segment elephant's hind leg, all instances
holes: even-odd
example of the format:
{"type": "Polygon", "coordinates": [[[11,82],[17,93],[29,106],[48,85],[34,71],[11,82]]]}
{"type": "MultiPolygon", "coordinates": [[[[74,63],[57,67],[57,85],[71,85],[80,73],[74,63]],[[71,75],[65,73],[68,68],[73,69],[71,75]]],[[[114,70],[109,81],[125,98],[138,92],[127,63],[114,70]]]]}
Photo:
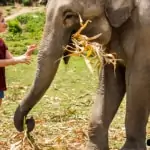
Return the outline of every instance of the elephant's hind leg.
{"type": "Polygon", "coordinates": [[[112,65],[108,64],[110,65],[105,65],[101,72],[100,77],[100,86],[97,95],[97,97],[94,104],[92,112],[92,115],[89,127],[89,141],[87,144],[86,150],[107,150],[109,149],[108,142],[108,129],[111,122],[124,96],[126,87],[125,86],[125,69],[123,66],[119,66],[118,64],[114,74],[114,69],[112,65]]]}

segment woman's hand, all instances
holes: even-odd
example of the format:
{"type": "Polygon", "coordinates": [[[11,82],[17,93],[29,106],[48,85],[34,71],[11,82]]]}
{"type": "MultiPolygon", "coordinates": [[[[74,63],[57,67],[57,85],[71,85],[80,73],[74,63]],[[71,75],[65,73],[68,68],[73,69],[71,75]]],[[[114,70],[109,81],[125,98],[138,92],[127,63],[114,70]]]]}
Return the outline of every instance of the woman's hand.
{"type": "Polygon", "coordinates": [[[33,44],[33,45],[28,46],[28,48],[25,54],[17,57],[13,57],[14,61],[14,64],[23,63],[30,64],[32,52],[37,48],[37,45],[33,44]]]}
{"type": "Polygon", "coordinates": [[[28,46],[27,50],[25,54],[25,55],[30,56],[31,56],[31,55],[33,52],[37,47],[37,45],[35,44],[31,44],[33,45],[28,46]]]}

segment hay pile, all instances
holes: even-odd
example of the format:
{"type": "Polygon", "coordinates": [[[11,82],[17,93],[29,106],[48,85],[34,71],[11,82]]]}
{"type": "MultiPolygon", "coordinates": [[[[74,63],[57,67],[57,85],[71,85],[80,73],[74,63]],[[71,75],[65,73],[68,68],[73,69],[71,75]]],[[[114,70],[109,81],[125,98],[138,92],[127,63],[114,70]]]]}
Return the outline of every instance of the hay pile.
{"type": "Polygon", "coordinates": [[[91,73],[93,73],[95,67],[99,69],[104,65],[104,61],[107,64],[113,64],[115,70],[117,62],[116,55],[114,54],[106,53],[106,47],[99,43],[93,41],[101,36],[101,33],[96,35],[92,37],[88,37],[85,35],[81,34],[81,33],[87,26],[92,21],[88,20],[84,23],[80,15],[79,14],[80,24],[80,28],[76,33],[72,35],[71,40],[72,40],[72,44],[71,45],[67,45],[64,49],[64,52],[68,52],[69,54],[65,57],[70,56],[74,56],[83,57],[87,66],[91,73]]]}

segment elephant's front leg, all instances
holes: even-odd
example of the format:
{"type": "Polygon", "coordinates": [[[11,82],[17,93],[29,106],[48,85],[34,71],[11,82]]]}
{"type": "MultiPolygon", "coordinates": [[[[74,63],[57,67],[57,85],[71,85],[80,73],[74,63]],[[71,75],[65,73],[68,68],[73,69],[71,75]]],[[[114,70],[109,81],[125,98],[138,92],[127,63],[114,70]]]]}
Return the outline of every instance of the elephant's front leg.
{"type": "Polygon", "coordinates": [[[126,69],[128,70],[126,75],[127,77],[127,104],[126,123],[126,138],[127,136],[126,142],[122,150],[146,150],[146,146],[145,142],[146,138],[146,125],[148,121],[149,112],[150,104],[150,69],[148,64],[142,65],[141,65],[144,61],[145,62],[149,62],[149,61],[142,59],[141,59],[143,62],[139,62],[140,63],[136,62],[130,67],[130,70],[126,69]],[[140,65],[139,65],[137,64],[141,63],[140,65]]]}
{"type": "Polygon", "coordinates": [[[100,77],[100,86],[98,90],[97,97],[92,111],[92,115],[89,128],[89,140],[87,144],[86,150],[107,150],[109,149],[108,142],[108,129],[111,122],[124,96],[126,87],[125,86],[125,68],[122,66],[120,66],[118,65],[115,71],[115,73],[112,65],[105,65],[101,72],[100,77]]]}

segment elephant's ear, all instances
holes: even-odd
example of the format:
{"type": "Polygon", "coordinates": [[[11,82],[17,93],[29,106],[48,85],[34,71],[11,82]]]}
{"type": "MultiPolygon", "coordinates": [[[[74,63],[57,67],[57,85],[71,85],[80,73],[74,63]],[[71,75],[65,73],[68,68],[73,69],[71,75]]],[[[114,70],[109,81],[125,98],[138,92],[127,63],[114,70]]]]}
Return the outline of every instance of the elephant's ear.
{"type": "Polygon", "coordinates": [[[131,12],[133,8],[133,0],[107,0],[105,7],[106,16],[107,16],[110,23],[113,27],[118,27],[122,25],[131,15],[131,12]]]}

